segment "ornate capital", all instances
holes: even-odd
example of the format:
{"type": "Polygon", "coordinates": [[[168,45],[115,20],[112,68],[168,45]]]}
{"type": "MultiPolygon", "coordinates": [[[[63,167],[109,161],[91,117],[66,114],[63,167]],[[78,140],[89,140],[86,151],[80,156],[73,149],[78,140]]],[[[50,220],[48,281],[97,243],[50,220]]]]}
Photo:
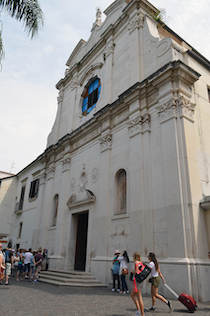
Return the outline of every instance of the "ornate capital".
{"type": "Polygon", "coordinates": [[[114,53],[115,45],[116,44],[112,41],[113,42],[110,42],[107,46],[105,50],[105,53],[106,57],[107,57],[112,54],[114,53]]]}
{"type": "Polygon", "coordinates": [[[65,172],[71,169],[70,168],[71,159],[69,155],[65,155],[62,161],[62,172],[65,172]]]}
{"type": "Polygon", "coordinates": [[[101,152],[103,152],[107,150],[110,150],[112,147],[112,135],[113,134],[109,133],[105,135],[104,135],[100,138],[101,152]]]}
{"type": "Polygon", "coordinates": [[[143,28],[144,24],[145,17],[142,13],[138,13],[136,16],[129,21],[128,26],[129,33],[131,33],[137,29],[143,28]]]}
{"type": "Polygon", "coordinates": [[[48,181],[54,178],[55,169],[56,169],[55,165],[53,164],[52,164],[48,166],[46,170],[46,177],[48,181]]]}
{"type": "Polygon", "coordinates": [[[134,137],[135,136],[140,133],[143,134],[146,132],[151,132],[151,117],[149,113],[147,113],[143,115],[138,115],[138,116],[132,119],[128,122],[128,129],[130,138],[134,137]]]}
{"type": "Polygon", "coordinates": [[[171,119],[183,118],[187,119],[192,122],[194,122],[194,112],[195,104],[191,103],[189,99],[187,99],[183,96],[178,96],[180,97],[170,99],[165,103],[158,107],[157,106],[158,113],[160,117],[161,123],[163,123],[171,119]]]}

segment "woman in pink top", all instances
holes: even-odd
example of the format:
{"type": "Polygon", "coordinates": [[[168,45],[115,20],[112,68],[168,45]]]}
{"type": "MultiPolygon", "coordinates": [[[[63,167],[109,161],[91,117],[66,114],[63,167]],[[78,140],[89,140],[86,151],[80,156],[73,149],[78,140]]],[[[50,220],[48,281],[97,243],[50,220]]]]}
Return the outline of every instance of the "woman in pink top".
{"type": "MultiPolygon", "coordinates": [[[[144,316],[144,305],[142,296],[141,291],[141,287],[140,289],[141,284],[136,282],[135,278],[134,277],[133,284],[133,288],[131,293],[131,297],[134,302],[137,309],[136,314],[136,316],[144,316]]],[[[139,266],[141,266],[142,263],[141,262],[140,254],[136,252],[135,252],[133,256],[134,266],[134,270],[133,272],[135,276],[135,273],[140,273],[139,266]]]]}

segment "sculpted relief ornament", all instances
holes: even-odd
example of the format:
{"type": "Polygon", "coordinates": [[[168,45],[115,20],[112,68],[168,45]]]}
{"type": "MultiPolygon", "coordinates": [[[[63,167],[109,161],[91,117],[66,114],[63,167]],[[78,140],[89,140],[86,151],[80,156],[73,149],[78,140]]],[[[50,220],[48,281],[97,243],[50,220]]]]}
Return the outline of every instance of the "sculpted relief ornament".
{"type": "Polygon", "coordinates": [[[145,17],[142,13],[138,12],[136,16],[129,21],[128,27],[129,33],[131,33],[137,29],[143,28],[144,24],[145,17]]]}
{"type": "Polygon", "coordinates": [[[58,94],[57,101],[58,103],[62,103],[63,102],[64,92],[63,86],[59,91],[59,96],[58,94]]]}
{"type": "Polygon", "coordinates": [[[100,138],[101,152],[107,151],[105,150],[110,150],[112,147],[112,135],[113,134],[109,133],[104,135],[100,138]]]}
{"type": "Polygon", "coordinates": [[[140,133],[143,134],[147,132],[151,132],[151,117],[149,113],[147,113],[143,115],[138,115],[138,116],[132,119],[128,122],[128,129],[130,138],[135,136],[136,135],[140,133]]]}
{"type": "Polygon", "coordinates": [[[177,119],[178,117],[187,119],[192,122],[194,122],[193,116],[194,118],[195,105],[188,99],[182,96],[178,96],[180,97],[170,99],[165,103],[158,107],[157,106],[158,113],[160,117],[161,123],[163,123],[169,120],[174,118],[177,119]]]}

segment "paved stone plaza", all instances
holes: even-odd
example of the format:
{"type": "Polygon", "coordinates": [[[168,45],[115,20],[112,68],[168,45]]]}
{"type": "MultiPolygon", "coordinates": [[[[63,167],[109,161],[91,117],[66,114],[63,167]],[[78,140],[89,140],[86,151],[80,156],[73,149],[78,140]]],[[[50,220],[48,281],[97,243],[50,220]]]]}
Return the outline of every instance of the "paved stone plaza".
{"type": "MultiPolygon", "coordinates": [[[[41,283],[32,284],[31,282],[24,281],[20,282],[16,282],[12,280],[11,285],[7,286],[3,285],[0,286],[0,316],[73,316],[81,316],[85,315],[90,316],[100,315],[107,316],[130,316],[135,315],[135,310],[133,304],[129,295],[123,296],[116,293],[112,293],[110,288],[97,288],[93,289],[58,287],[41,283]]],[[[176,316],[189,315],[186,309],[178,302],[174,302],[174,310],[173,315],[176,316]]],[[[158,302],[157,306],[158,308],[156,312],[147,312],[146,315],[151,315],[155,314],[160,315],[170,315],[166,306],[158,302]]],[[[204,316],[210,315],[210,303],[208,304],[199,304],[199,310],[195,315],[204,316]]],[[[149,297],[144,297],[145,307],[149,307],[151,301],[149,297]]]]}

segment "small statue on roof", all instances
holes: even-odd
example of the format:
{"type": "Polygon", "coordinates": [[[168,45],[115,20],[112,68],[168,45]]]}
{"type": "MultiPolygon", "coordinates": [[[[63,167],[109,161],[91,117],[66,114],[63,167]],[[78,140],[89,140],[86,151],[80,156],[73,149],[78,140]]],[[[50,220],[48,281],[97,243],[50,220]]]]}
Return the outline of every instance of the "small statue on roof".
{"type": "Polygon", "coordinates": [[[100,9],[101,8],[97,8],[96,13],[96,20],[95,24],[99,26],[102,24],[102,13],[100,9]]]}

